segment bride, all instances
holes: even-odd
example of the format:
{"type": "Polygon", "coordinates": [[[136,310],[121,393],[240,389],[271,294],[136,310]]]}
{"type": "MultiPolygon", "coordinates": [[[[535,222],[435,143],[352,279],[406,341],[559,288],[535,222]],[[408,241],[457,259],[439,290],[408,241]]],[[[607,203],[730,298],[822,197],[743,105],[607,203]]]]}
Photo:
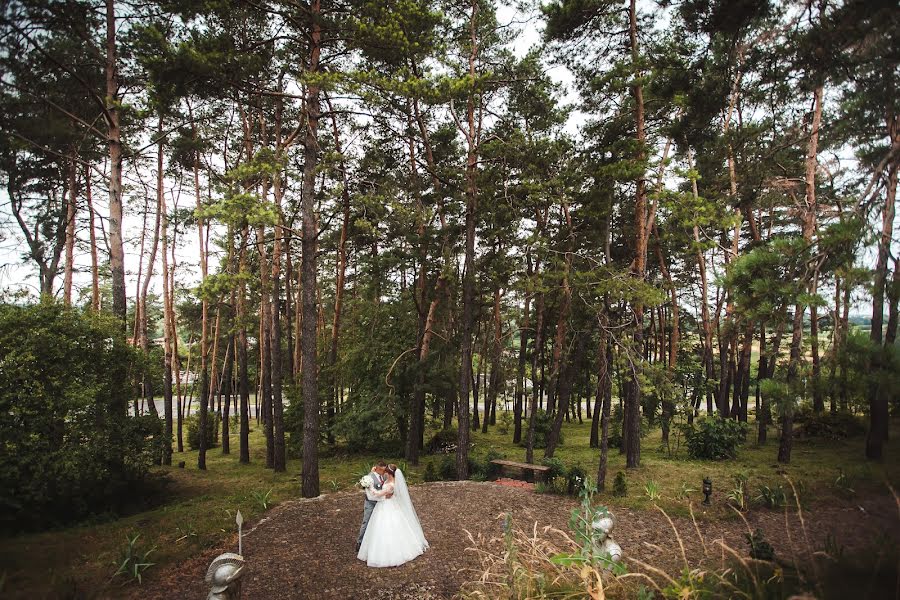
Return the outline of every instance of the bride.
{"type": "Polygon", "coordinates": [[[373,494],[384,497],[394,494],[378,502],[373,512],[361,544],[357,557],[366,562],[368,567],[389,567],[401,565],[421,555],[429,546],[410,498],[408,488],[402,471],[393,464],[389,464],[386,470],[387,480],[381,489],[373,494]]]}

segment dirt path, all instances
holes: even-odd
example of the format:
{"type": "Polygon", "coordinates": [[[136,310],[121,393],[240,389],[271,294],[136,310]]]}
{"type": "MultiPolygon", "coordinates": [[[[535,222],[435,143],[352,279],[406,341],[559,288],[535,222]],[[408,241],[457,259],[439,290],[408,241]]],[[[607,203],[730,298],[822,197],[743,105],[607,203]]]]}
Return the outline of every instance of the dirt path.
{"type": "MultiPolygon", "coordinates": [[[[504,513],[510,512],[517,526],[531,530],[534,523],[566,529],[570,512],[577,502],[570,498],[534,493],[526,489],[475,482],[444,482],[412,486],[410,492],[431,547],[423,556],[398,568],[371,569],[355,558],[355,541],[364,504],[360,492],[343,492],[309,500],[283,502],[245,534],[243,543],[249,571],[244,578],[243,600],[284,599],[346,599],[364,597],[375,600],[437,599],[454,597],[464,582],[474,579],[479,565],[466,530],[486,538],[500,537],[504,513]]],[[[811,547],[819,550],[829,532],[839,530],[846,534],[841,541],[848,550],[867,547],[881,531],[900,541],[899,522],[892,498],[875,499],[862,507],[825,507],[805,517],[811,547]]],[[[664,515],[657,511],[636,511],[610,506],[618,521],[614,536],[627,554],[672,572],[679,571],[683,564],[677,538],[664,515]]],[[[209,562],[222,551],[236,551],[236,537],[232,545],[210,550],[133,593],[133,598],[204,598],[207,592],[202,580],[209,562]]],[[[780,557],[801,554],[806,545],[799,522],[790,516],[791,534],[787,536],[784,512],[757,511],[747,516],[751,527],[761,527],[780,557]]],[[[746,553],[745,524],[739,520],[699,524],[707,548],[719,548],[714,541],[720,538],[740,552],[746,553]]],[[[675,518],[674,523],[690,556],[697,557],[703,549],[691,519],[675,518]]]]}

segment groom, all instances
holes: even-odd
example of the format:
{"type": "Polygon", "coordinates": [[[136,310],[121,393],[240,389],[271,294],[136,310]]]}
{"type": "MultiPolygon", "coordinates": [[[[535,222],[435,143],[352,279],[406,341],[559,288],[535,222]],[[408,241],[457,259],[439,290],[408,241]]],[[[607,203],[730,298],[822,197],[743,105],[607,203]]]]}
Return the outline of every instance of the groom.
{"type": "Polygon", "coordinates": [[[373,482],[372,487],[365,490],[366,498],[364,505],[364,509],[363,520],[360,528],[355,550],[359,551],[369,520],[377,502],[391,496],[392,494],[382,497],[375,496],[372,492],[377,490],[381,490],[385,480],[385,473],[387,465],[384,460],[379,460],[372,468],[369,475],[373,482]]]}

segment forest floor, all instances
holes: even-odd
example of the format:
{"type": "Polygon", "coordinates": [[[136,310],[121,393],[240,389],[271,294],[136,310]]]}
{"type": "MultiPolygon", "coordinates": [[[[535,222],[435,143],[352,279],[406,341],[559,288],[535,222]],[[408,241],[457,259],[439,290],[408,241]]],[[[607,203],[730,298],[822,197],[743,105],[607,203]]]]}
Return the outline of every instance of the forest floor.
{"type": "MultiPolygon", "coordinates": [[[[356,558],[355,543],[364,498],[360,492],[344,492],[307,500],[286,501],[272,510],[243,537],[243,554],[247,562],[242,598],[246,600],[283,598],[337,600],[363,597],[386,600],[428,600],[454,597],[466,583],[478,579],[482,573],[479,550],[499,554],[504,550],[502,529],[506,513],[512,516],[514,526],[530,532],[548,526],[565,531],[571,510],[578,505],[575,499],[486,482],[431,482],[411,487],[411,495],[431,547],[424,555],[400,567],[385,569],[369,568],[356,558]]],[[[714,558],[723,553],[719,540],[746,557],[747,543],[743,536],[750,529],[762,528],[778,556],[801,560],[811,552],[827,548],[829,536],[839,539],[845,553],[856,555],[873,548],[873,541],[884,537],[885,549],[900,543],[900,520],[891,498],[882,496],[861,501],[857,507],[822,507],[807,516],[801,525],[795,510],[752,511],[746,515],[747,521],[705,521],[702,506],[697,507],[698,521],[675,516],[671,524],[660,510],[632,510],[609,503],[617,522],[613,535],[629,556],[676,576],[685,565],[678,544],[683,543],[692,566],[703,557],[704,544],[714,558]]],[[[208,565],[219,552],[236,551],[236,536],[231,537],[223,544],[170,569],[150,586],[132,590],[130,597],[145,599],[201,598],[208,591],[202,581],[208,565]]],[[[878,580],[872,580],[869,597],[882,598],[878,580]]],[[[866,597],[859,588],[855,597],[866,597]]],[[[563,537],[556,535],[565,550],[563,537]]]]}
{"type": "MultiPolygon", "coordinates": [[[[464,530],[490,537],[499,532],[499,517],[509,510],[518,525],[527,529],[537,522],[566,530],[574,498],[488,483],[422,483],[426,465],[439,466],[444,456],[425,456],[420,466],[405,469],[433,549],[409,565],[386,571],[367,569],[354,558],[353,543],[361,515],[361,499],[353,484],[379,457],[402,464],[401,457],[324,451],[320,464],[322,499],[298,500],[300,461],[290,459],[286,474],[265,469],[265,442],[259,427],[251,433],[251,464],[237,463],[237,438],[232,438],[233,455],[210,450],[207,471],[196,470],[197,452],[176,453],[174,462],[186,461],[186,468],[162,467],[152,473],[159,483],[152,505],[122,518],[100,518],[67,528],[0,539],[0,598],[118,598],[130,594],[154,597],[154,590],[172,591],[172,582],[192,593],[169,597],[202,597],[202,578],[211,559],[220,552],[236,550],[235,511],[240,509],[246,521],[244,551],[250,561],[246,598],[283,580],[285,597],[302,597],[303,582],[314,575],[334,587],[346,581],[390,590],[392,579],[434,581],[434,590],[421,590],[421,597],[442,597],[476,575],[478,561],[464,530]],[[154,549],[140,585],[112,575],[127,549],[126,535],[141,534],[133,549],[141,553],[154,549]]],[[[614,498],[608,491],[596,497],[620,518],[616,537],[630,555],[674,563],[680,559],[668,523],[656,505],[670,514],[690,553],[703,545],[696,538],[687,503],[692,502],[704,537],[724,539],[746,557],[745,524],[725,500],[739,476],[744,479],[751,504],[745,515],[752,528],[760,527],[784,560],[789,560],[806,546],[801,528],[786,526],[785,509],[767,510],[752,500],[765,488],[797,486],[813,550],[822,550],[826,544],[851,556],[862,548],[898,547],[898,511],[888,486],[900,490],[900,465],[891,446],[883,463],[864,460],[864,434],[841,440],[796,439],[791,465],[777,464],[777,430],[770,430],[770,442],[762,447],[748,440],[734,460],[713,462],[688,459],[676,434],[665,450],[657,428],[644,436],[640,469],[624,470],[624,456],[610,449],[608,486],[618,470],[626,473],[628,496],[614,498]],[[704,476],[713,478],[713,506],[701,510],[701,483],[704,476]],[[644,542],[666,548],[661,559],[644,542]],[[647,489],[655,486],[661,497],[652,500],[647,489]]],[[[568,467],[579,465],[592,477],[596,472],[599,453],[588,445],[590,422],[564,424],[564,442],[555,455],[568,467]]],[[[511,442],[511,434],[498,425],[485,434],[473,432],[472,456],[480,460],[491,450],[513,460],[523,460],[525,450],[511,442]]],[[[892,420],[892,429],[897,432],[900,420],[892,420]]],[[[789,501],[789,516],[797,511],[789,501]]],[[[868,550],[862,556],[881,556],[868,550]]]]}

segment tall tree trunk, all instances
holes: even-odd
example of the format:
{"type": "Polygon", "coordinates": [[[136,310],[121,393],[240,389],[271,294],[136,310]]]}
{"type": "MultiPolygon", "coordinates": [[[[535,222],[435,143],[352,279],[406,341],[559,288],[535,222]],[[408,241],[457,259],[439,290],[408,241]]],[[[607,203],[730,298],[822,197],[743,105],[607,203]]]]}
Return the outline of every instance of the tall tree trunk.
{"type": "MultiPolygon", "coordinates": [[[[824,398],[822,389],[820,355],[819,350],[818,319],[817,308],[815,304],[810,304],[810,331],[812,374],[812,383],[813,409],[816,413],[820,414],[824,412],[824,398]]],[[[818,290],[818,269],[816,269],[811,285],[811,295],[816,295],[818,290]]]]}
{"type": "Polygon", "coordinates": [[[567,227],[568,235],[561,285],[562,294],[554,341],[552,359],[553,359],[548,392],[548,413],[554,414],[556,407],[556,394],[562,370],[562,362],[563,350],[566,344],[567,324],[570,311],[572,294],[569,280],[572,263],[574,236],[572,221],[567,203],[563,200],[562,207],[567,227]]]}
{"type": "MultiPolygon", "coordinates": [[[[418,359],[417,380],[414,392],[412,418],[418,417],[418,424],[415,429],[411,428],[410,439],[421,438],[424,432],[424,418],[426,371],[426,362],[430,349],[436,313],[441,297],[448,292],[447,281],[445,271],[451,262],[449,236],[444,209],[443,201],[439,199],[439,216],[441,224],[442,250],[442,259],[441,272],[436,281],[433,296],[423,323],[421,335],[418,346],[418,359]]],[[[443,184],[437,174],[437,167],[426,126],[419,108],[418,100],[414,97],[411,104],[413,116],[423,142],[426,160],[431,177],[433,190],[437,193],[442,193],[443,184]]],[[[407,460],[414,465],[418,464],[419,456],[419,448],[407,447],[407,460]]],[[[416,171],[413,141],[410,137],[410,154],[412,169],[415,176],[416,171]]],[[[452,418],[452,403],[449,410],[445,412],[444,428],[449,427],[449,423],[452,418]]],[[[423,267],[420,284],[424,286],[424,267],[426,257],[423,252],[421,259],[423,267]]],[[[424,287],[420,289],[420,302],[424,302],[424,287]]],[[[417,67],[414,63],[413,70],[418,73],[417,67]]],[[[435,412],[438,405],[435,399],[435,412]]]]}
{"type": "Polygon", "coordinates": [[[116,43],[115,4],[114,0],[106,0],[106,52],[105,77],[106,81],[105,114],[107,122],[107,139],[109,150],[110,171],[109,182],[109,225],[110,265],[112,280],[113,313],[121,322],[124,329],[127,311],[126,300],[123,231],[122,174],[122,149],[119,108],[119,84],[116,43]]]}
{"type": "Polygon", "coordinates": [[[246,292],[246,282],[243,276],[247,271],[247,246],[249,239],[249,225],[244,221],[241,232],[238,263],[239,286],[237,294],[236,308],[238,327],[238,345],[237,356],[238,360],[240,405],[239,462],[246,464],[250,463],[249,442],[249,405],[250,401],[248,363],[248,352],[246,292]]]}
{"type": "MultiPolygon", "coordinates": [[[[898,163],[896,159],[890,168],[887,180],[886,198],[882,213],[882,229],[878,245],[872,299],[872,313],[870,339],[873,346],[873,356],[868,394],[870,419],[869,431],[867,435],[865,452],[867,458],[880,461],[883,457],[883,446],[888,437],[888,392],[880,381],[887,362],[887,352],[883,342],[885,289],[887,281],[889,255],[892,238],[898,176],[898,163]]],[[[892,124],[894,147],[900,146],[900,119],[894,119],[892,124]]]]}
{"type": "MultiPolygon", "coordinates": [[[[673,382],[676,368],[680,341],[680,311],[678,303],[677,289],[662,253],[660,238],[656,225],[654,223],[653,230],[656,241],[655,248],[660,270],[666,281],[669,291],[672,310],[671,327],[671,334],[669,340],[669,350],[667,362],[667,376],[670,382],[673,382]]],[[[663,400],[662,411],[662,443],[668,448],[669,434],[671,421],[675,413],[675,406],[673,401],[668,397],[663,400]]]]}
{"type": "MultiPolygon", "coordinates": [[[[643,346],[643,321],[644,307],[643,300],[639,299],[632,303],[632,311],[634,315],[632,380],[625,398],[623,433],[626,445],[626,468],[637,468],[640,464],[640,440],[641,418],[640,411],[641,395],[640,384],[642,368],[642,362],[636,354],[643,346]]],[[[634,207],[635,241],[635,252],[632,271],[632,276],[640,282],[645,281],[648,237],[647,226],[647,210],[644,174],[640,173],[635,182],[635,203],[634,207]]],[[[641,83],[635,83],[632,88],[635,104],[636,141],[637,149],[635,158],[639,162],[643,161],[645,154],[644,108],[643,89],[641,83]]],[[[632,64],[637,66],[639,59],[636,0],[631,0],[629,8],[629,37],[632,64]]],[[[640,81],[636,72],[636,81],[640,81]]]]}
{"type": "Polygon", "coordinates": [[[834,310],[832,314],[832,343],[831,352],[830,371],[828,380],[829,384],[829,389],[830,413],[834,415],[837,411],[838,388],[837,383],[837,367],[842,352],[841,339],[841,323],[840,319],[841,297],[841,287],[842,283],[840,278],[836,273],[835,281],[834,310]]]}
{"type": "MultiPolygon", "coordinates": [[[[335,401],[337,396],[337,364],[340,324],[343,300],[347,259],[346,248],[350,216],[350,188],[346,165],[343,157],[341,143],[336,118],[332,115],[332,127],[335,147],[335,151],[340,158],[340,165],[343,183],[342,188],[342,222],[337,257],[334,310],[328,358],[327,372],[329,379],[329,397],[326,409],[326,431],[328,444],[334,444],[335,401]]],[[[418,440],[421,435],[417,432],[413,435],[416,430],[419,418],[415,416],[415,425],[411,424],[410,435],[418,440]]],[[[326,98],[328,109],[334,114],[330,101],[326,98]]]]}
{"type": "Polygon", "coordinates": [[[765,444],[767,435],[768,413],[768,406],[765,399],[761,396],[760,387],[760,382],[767,378],[768,374],[768,361],[766,331],[766,325],[763,321],[760,325],[760,342],[759,359],[757,371],[756,400],[756,413],[758,433],[757,434],[757,443],[761,445],[765,444]]]}
{"type": "Polygon", "coordinates": [[[477,21],[480,4],[475,0],[471,0],[469,25],[470,51],[468,60],[470,89],[467,99],[467,129],[462,129],[467,141],[465,184],[466,209],[465,214],[465,262],[463,278],[463,311],[460,347],[459,403],[458,414],[458,438],[456,459],[457,479],[462,480],[468,479],[469,426],[470,428],[468,405],[472,367],[472,336],[474,328],[475,282],[475,235],[477,200],[477,184],[476,180],[478,167],[477,145],[479,132],[476,128],[475,104],[476,64],[478,56],[477,21]]]}
{"type": "Polygon", "coordinates": [[[479,353],[479,360],[477,372],[472,374],[472,397],[473,417],[471,421],[472,431],[477,431],[480,427],[479,407],[480,393],[484,388],[481,384],[482,378],[482,374],[486,368],[488,341],[487,325],[479,321],[475,337],[475,343],[481,338],[481,350],[479,353]],[[482,329],[485,330],[482,336],[482,329]]]}
{"type": "MultiPolygon", "coordinates": [[[[175,312],[175,280],[174,273],[176,269],[176,261],[175,250],[177,243],[177,228],[173,228],[171,248],[171,260],[168,271],[169,283],[168,289],[170,310],[169,314],[170,322],[170,341],[172,348],[172,364],[174,371],[176,396],[177,400],[177,424],[176,433],[177,449],[179,453],[184,452],[183,427],[184,416],[183,409],[183,398],[181,380],[181,369],[180,354],[178,346],[177,323],[175,312]]],[[[177,204],[174,208],[177,213],[177,204]]]]}
{"type": "MultiPolygon", "coordinates": [[[[712,397],[708,382],[714,380],[712,346],[713,342],[712,329],[709,312],[708,285],[707,267],[705,254],[702,248],[698,223],[693,224],[693,237],[697,250],[698,269],[700,277],[701,300],[700,304],[701,314],[701,324],[703,332],[703,362],[706,378],[704,385],[708,415],[712,415],[713,409],[712,397]]],[[[696,178],[691,178],[692,192],[695,201],[699,200],[698,188],[696,178]]],[[[693,169],[692,152],[688,152],[689,169],[693,169]]]]}
{"type": "MultiPolygon", "coordinates": [[[[271,395],[271,331],[272,319],[270,302],[272,292],[265,226],[259,225],[256,230],[257,246],[260,278],[259,343],[259,386],[261,415],[257,415],[261,420],[266,441],[266,468],[274,468],[274,428],[271,395]]],[[[267,202],[269,185],[267,181],[263,187],[263,199],[267,202]]]]}
{"type": "MultiPolygon", "coordinates": [[[[817,165],[817,144],[821,120],[823,87],[819,85],[814,92],[813,120],[811,124],[805,163],[806,176],[805,181],[806,187],[805,204],[802,215],[802,227],[803,237],[807,245],[812,246],[816,226],[817,204],[815,193],[815,177],[817,165]]],[[[787,380],[788,386],[794,386],[799,375],[802,347],[802,327],[805,305],[798,303],[795,307],[787,380]]],[[[793,407],[790,402],[787,407],[782,407],[782,429],[778,457],[778,462],[790,463],[793,435],[793,407]]],[[[814,290],[816,274],[812,275],[809,292],[814,290]]]]}
{"type": "MultiPolygon", "coordinates": [[[[206,470],[206,449],[207,430],[211,425],[208,421],[209,375],[207,362],[208,330],[208,299],[204,293],[201,299],[200,379],[200,391],[199,438],[198,469],[206,470]]],[[[199,177],[200,161],[199,150],[195,150],[193,158],[193,172],[198,231],[199,251],[202,281],[206,281],[208,275],[207,252],[207,235],[202,214],[202,201],[199,177]]],[[[193,140],[197,143],[197,134],[196,123],[192,128],[193,140]]]]}
{"type": "MultiPolygon", "coordinates": [[[[302,322],[301,326],[302,390],[304,409],[302,497],[311,498],[320,495],[318,455],[320,401],[318,396],[317,349],[317,307],[316,238],[318,233],[314,193],[318,153],[318,127],[320,115],[320,88],[314,79],[307,84],[305,110],[307,122],[304,149],[304,163],[301,212],[302,218],[302,322]]],[[[308,72],[314,77],[319,71],[321,35],[321,0],[312,0],[310,7],[310,28],[308,72]]]]}
{"type": "Polygon", "coordinates": [[[748,419],[748,405],[753,335],[755,327],[753,323],[748,323],[745,328],[743,344],[742,344],[737,367],[738,371],[737,379],[740,381],[740,388],[734,390],[739,393],[738,411],[737,418],[741,421],[746,423],[748,419]]]}
{"type": "Polygon", "coordinates": [[[277,472],[284,472],[286,468],[286,445],[283,412],[283,371],[281,313],[281,293],[282,233],[279,227],[283,221],[282,209],[282,195],[281,174],[277,173],[274,185],[274,193],[277,217],[273,246],[273,253],[271,269],[272,283],[270,337],[271,343],[270,348],[271,366],[273,450],[273,469],[277,472]]]}
{"type": "Polygon", "coordinates": [[[485,408],[485,413],[482,426],[482,432],[487,433],[489,425],[496,424],[496,405],[502,369],[501,364],[501,351],[502,327],[500,311],[500,290],[495,288],[494,293],[493,322],[494,326],[494,334],[491,357],[491,368],[490,381],[487,390],[485,408]],[[493,423],[491,420],[491,415],[493,415],[493,423]]]}
{"type": "MultiPolygon", "coordinates": [[[[150,357],[150,344],[146,303],[150,282],[153,276],[160,235],[162,211],[162,204],[157,198],[153,237],[146,273],[137,302],[139,319],[138,329],[139,345],[148,364],[150,357]]],[[[152,415],[157,416],[158,412],[155,405],[151,376],[145,371],[142,376],[143,384],[143,395],[152,415]]],[[[93,210],[89,203],[91,212],[92,260],[96,264],[96,242],[94,238],[93,210]]],[[[99,287],[95,291],[98,301],[96,310],[99,310],[99,287]]],[[[93,264],[91,269],[96,269],[97,265],[93,264]]],[[[95,279],[95,286],[99,285],[95,279]]]]}
{"type": "MultiPolygon", "coordinates": [[[[172,465],[173,411],[172,382],[173,361],[172,340],[173,331],[170,326],[172,309],[169,291],[168,236],[168,219],[165,194],[163,187],[163,141],[160,135],[157,150],[157,199],[162,247],[163,300],[164,366],[164,387],[165,443],[163,453],[163,464],[172,465]]],[[[160,117],[158,131],[162,132],[162,121],[160,117]]]]}
{"type": "Polygon", "coordinates": [[[64,283],[64,302],[67,306],[71,306],[72,296],[74,261],[75,230],[77,194],[77,163],[73,151],[73,155],[69,162],[67,210],[66,216],[64,283]]]}
{"type": "MultiPolygon", "coordinates": [[[[275,472],[284,472],[286,468],[286,448],[284,422],[283,391],[283,372],[281,306],[281,272],[283,249],[282,239],[285,234],[283,207],[283,171],[277,170],[273,180],[273,191],[276,215],[273,245],[273,254],[271,270],[272,284],[270,336],[271,342],[272,409],[273,431],[273,468],[275,472]]],[[[282,133],[283,106],[280,97],[276,105],[275,118],[275,130],[276,146],[280,157],[284,145],[282,133]]],[[[287,323],[290,330],[290,320],[288,316],[287,323]]],[[[288,291],[288,303],[290,298],[288,291]]]]}
{"type": "MultiPolygon", "coordinates": [[[[803,304],[796,304],[794,313],[792,329],[792,339],[787,376],[788,385],[793,385],[799,374],[801,355],[802,327],[804,308],[803,304]]],[[[793,407],[790,400],[782,400],[788,402],[787,406],[781,406],[781,432],[778,455],[778,462],[789,463],[791,456],[793,437],[793,407]]]]}
{"type": "MultiPolygon", "coordinates": [[[[513,444],[520,444],[522,436],[522,421],[526,390],[525,379],[525,370],[527,355],[527,349],[529,336],[528,332],[529,326],[531,291],[526,291],[522,316],[519,326],[519,352],[515,396],[513,409],[514,417],[514,423],[513,444]]],[[[527,278],[531,278],[531,260],[530,255],[526,250],[527,278]]]]}
{"type": "Polygon", "coordinates": [[[138,271],[136,279],[135,302],[135,307],[133,329],[133,345],[137,348],[140,344],[140,330],[142,318],[141,313],[142,305],[141,307],[140,298],[142,285],[143,263],[146,246],[146,233],[147,221],[149,210],[150,197],[149,193],[145,193],[144,209],[142,213],[142,220],[138,258],[138,271]]]}
{"type": "Polygon", "coordinates": [[[576,334],[575,351],[567,362],[560,382],[557,409],[553,425],[547,439],[547,445],[545,451],[545,458],[552,458],[559,442],[563,420],[569,409],[569,403],[572,393],[573,386],[577,371],[583,360],[586,347],[586,341],[590,334],[576,334]]]}
{"type": "Polygon", "coordinates": [[[605,487],[605,480],[607,475],[608,457],[608,433],[611,399],[611,387],[610,366],[612,362],[612,357],[609,351],[608,332],[608,324],[605,312],[600,318],[600,338],[598,348],[598,397],[602,397],[602,405],[599,409],[601,426],[600,447],[600,458],[597,479],[597,489],[601,492],[605,487]],[[601,355],[603,359],[602,364],[600,360],[601,355]]]}
{"type": "MultiPolygon", "coordinates": [[[[99,267],[98,250],[96,237],[95,214],[93,203],[90,167],[89,165],[85,167],[85,192],[87,204],[89,212],[89,233],[91,256],[92,294],[91,307],[94,312],[100,312],[99,267]]],[[[156,414],[155,405],[152,412],[156,414]]],[[[156,229],[158,233],[158,222],[156,229]]]]}
{"type": "Polygon", "coordinates": [[[889,315],[885,333],[885,344],[888,348],[893,345],[896,339],[898,327],[898,322],[900,319],[898,301],[900,301],[900,260],[894,258],[893,274],[891,283],[886,292],[888,300],[888,313],[889,315]]]}
{"type": "MultiPolygon", "coordinates": [[[[528,427],[526,439],[526,463],[534,463],[534,441],[539,397],[540,391],[537,382],[537,368],[543,349],[543,342],[544,296],[542,291],[538,291],[536,301],[536,311],[535,344],[532,356],[532,392],[530,396],[530,403],[528,413],[528,427]]],[[[538,279],[539,261],[535,267],[535,279],[538,279]]]]}
{"type": "Polygon", "coordinates": [[[222,441],[221,446],[223,455],[230,454],[230,415],[231,399],[234,394],[233,377],[233,371],[235,359],[235,336],[233,334],[229,336],[224,363],[222,383],[223,381],[224,400],[222,410],[222,441]]]}
{"type": "MultiPolygon", "coordinates": [[[[841,356],[840,362],[839,387],[839,404],[841,411],[845,412],[849,410],[848,381],[848,357],[844,351],[841,356]]],[[[851,289],[852,287],[847,280],[844,287],[843,310],[841,317],[841,333],[842,337],[841,346],[845,349],[849,330],[849,316],[851,289]]]]}

